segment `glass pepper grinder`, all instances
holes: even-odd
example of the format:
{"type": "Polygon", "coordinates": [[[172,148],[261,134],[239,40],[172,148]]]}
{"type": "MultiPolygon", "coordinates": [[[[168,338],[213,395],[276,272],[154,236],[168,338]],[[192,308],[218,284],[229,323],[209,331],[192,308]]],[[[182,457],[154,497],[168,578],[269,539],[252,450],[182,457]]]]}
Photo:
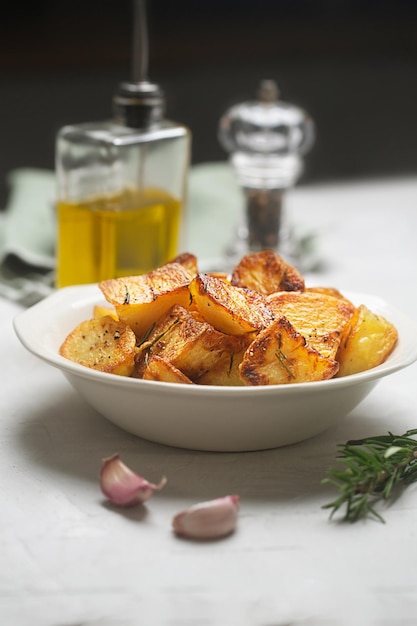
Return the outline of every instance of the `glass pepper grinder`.
{"type": "Polygon", "coordinates": [[[145,0],[134,0],[133,65],[132,80],[120,84],[113,98],[113,118],[109,120],[66,126],[59,131],[56,144],[57,214],[58,227],[56,287],[74,284],[92,283],[111,278],[145,273],[171,260],[180,252],[184,212],[191,137],[189,130],[185,126],[164,118],[165,103],[162,88],[148,80],[148,43],[145,0]]]}
{"type": "Polygon", "coordinates": [[[240,103],[227,110],[220,120],[219,127],[219,141],[226,151],[230,153],[230,161],[245,199],[246,209],[243,224],[238,229],[235,239],[227,253],[229,260],[232,264],[244,254],[272,248],[283,255],[293,257],[284,218],[284,198],[286,190],[295,185],[303,170],[303,156],[311,147],[314,141],[314,123],[305,111],[279,99],[278,85],[272,80],[263,80],[260,84],[257,100],[240,103]]]}

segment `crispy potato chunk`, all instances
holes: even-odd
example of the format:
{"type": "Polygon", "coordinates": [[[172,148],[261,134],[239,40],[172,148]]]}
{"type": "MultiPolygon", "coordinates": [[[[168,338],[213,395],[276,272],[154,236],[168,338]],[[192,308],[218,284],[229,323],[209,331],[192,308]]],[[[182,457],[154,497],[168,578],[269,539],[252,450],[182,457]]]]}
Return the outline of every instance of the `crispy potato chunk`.
{"type": "Polygon", "coordinates": [[[347,300],[320,292],[307,291],[303,292],[282,292],[270,295],[267,299],[268,304],[276,317],[285,316],[297,331],[305,338],[309,345],[325,356],[334,359],[340,343],[342,331],[354,313],[355,307],[347,300]]]}
{"type": "Polygon", "coordinates": [[[231,285],[216,277],[205,274],[199,274],[190,284],[190,291],[194,305],[202,315],[213,327],[222,332],[233,335],[240,335],[264,328],[273,320],[273,316],[267,305],[265,297],[256,292],[231,285]]]}
{"type": "Polygon", "coordinates": [[[338,376],[346,376],[373,368],[385,361],[396,345],[398,338],[398,332],[392,324],[382,316],[371,312],[365,305],[359,305],[344,331],[339,350],[336,357],[340,365],[338,376]]]}
{"type": "Polygon", "coordinates": [[[309,382],[332,378],[338,372],[338,363],[334,360],[325,357],[307,344],[303,336],[297,332],[286,318],[282,317],[273,322],[269,327],[259,333],[247,350],[239,369],[241,377],[246,385],[264,385],[309,382]]]}
{"type": "Polygon", "coordinates": [[[142,377],[143,379],[164,382],[184,384],[193,384],[191,380],[187,377],[171,363],[156,355],[148,359],[147,365],[142,377]]]}
{"type": "Polygon", "coordinates": [[[229,362],[233,354],[240,352],[248,345],[245,337],[232,336],[219,332],[203,319],[197,311],[189,311],[180,306],[176,305],[162,317],[150,333],[146,341],[139,349],[137,360],[137,375],[142,377],[150,359],[156,355],[169,362],[186,376],[194,382],[215,366],[219,360],[224,359],[229,362]]]}
{"type": "Polygon", "coordinates": [[[266,250],[255,253],[249,254],[243,257],[232,272],[231,279],[231,285],[247,288],[258,292],[264,295],[268,295],[280,291],[304,291],[305,285],[303,277],[296,268],[286,263],[278,254],[271,250],[266,250]]]}
{"type": "Polygon", "coordinates": [[[171,263],[175,263],[179,264],[187,270],[191,277],[197,276],[198,272],[198,264],[197,257],[190,253],[182,253],[169,262],[171,263]]]}
{"type": "MultiPolygon", "coordinates": [[[[238,386],[242,386],[243,382],[240,376],[239,366],[243,359],[247,345],[244,349],[231,355],[224,353],[208,371],[196,380],[196,383],[202,385],[238,386]]],[[[247,337],[249,346],[250,342],[250,334],[248,334],[240,337],[247,337]]]]}
{"type": "Polygon", "coordinates": [[[206,272],[207,275],[210,276],[217,278],[225,282],[230,284],[230,275],[225,272],[206,272]]]}
{"type": "Polygon", "coordinates": [[[316,293],[333,296],[334,297],[341,299],[349,303],[350,303],[350,300],[343,295],[337,288],[325,286],[316,286],[314,287],[308,287],[307,286],[306,291],[316,293]]]}
{"type": "Polygon", "coordinates": [[[338,331],[327,332],[318,331],[312,332],[306,337],[303,335],[310,347],[312,347],[325,357],[335,359],[341,340],[341,333],[338,331]]]}
{"type": "Polygon", "coordinates": [[[131,376],[135,363],[135,356],[136,338],[129,326],[122,321],[115,321],[110,315],[85,321],[78,325],[66,338],[59,351],[61,355],[70,360],[92,369],[124,376],[131,376]]]}
{"type": "Polygon", "coordinates": [[[142,339],[148,329],[176,303],[187,308],[190,304],[189,283],[193,276],[183,265],[176,263],[169,263],[147,274],[137,276],[112,279],[100,282],[99,286],[107,301],[115,307],[118,317],[129,325],[135,333],[138,339],[142,339]]]}
{"type": "Polygon", "coordinates": [[[116,321],[118,320],[117,312],[113,309],[99,305],[95,305],[93,309],[93,314],[94,318],[99,319],[100,317],[109,316],[116,321]]]}

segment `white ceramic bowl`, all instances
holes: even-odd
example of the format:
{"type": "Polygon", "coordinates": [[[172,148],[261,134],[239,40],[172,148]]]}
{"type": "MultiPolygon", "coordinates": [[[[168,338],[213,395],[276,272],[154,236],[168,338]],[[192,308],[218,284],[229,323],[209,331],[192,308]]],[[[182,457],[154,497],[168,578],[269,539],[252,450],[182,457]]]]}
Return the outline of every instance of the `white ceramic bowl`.
{"type": "Polygon", "coordinates": [[[298,442],[322,432],[352,410],[373,388],[380,379],[417,361],[417,324],[378,298],[362,294],[345,294],[356,304],[363,303],[375,312],[383,315],[395,324],[399,332],[399,341],[397,347],[385,363],[371,370],[344,378],[309,383],[253,387],[232,387],[183,385],[139,380],[95,371],[72,362],[59,355],[58,349],[67,334],[82,320],[90,318],[94,304],[105,304],[97,285],[65,287],[18,315],[14,322],[15,331],[23,345],[36,356],[61,370],[71,384],[87,403],[112,422],[129,432],[155,442],[185,448],[216,451],[237,451],[266,449],[298,442]]]}

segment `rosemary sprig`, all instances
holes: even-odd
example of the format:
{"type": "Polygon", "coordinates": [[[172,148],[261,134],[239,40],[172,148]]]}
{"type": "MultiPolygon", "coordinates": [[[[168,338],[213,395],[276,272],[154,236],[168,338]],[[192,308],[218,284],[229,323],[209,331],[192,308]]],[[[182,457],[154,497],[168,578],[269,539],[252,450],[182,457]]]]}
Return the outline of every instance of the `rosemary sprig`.
{"type": "Polygon", "coordinates": [[[382,500],[387,502],[394,499],[399,494],[401,489],[417,480],[417,440],[412,438],[417,433],[417,429],[412,429],[400,436],[389,433],[385,435],[349,441],[345,444],[340,444],[340,455],[338,460],[344,465],[344,470],[331,466],[322,482],[324,484],[332,484],[339,490],[340,494],[335,500],[322,507],[331,510],[330,518],[342,507],[346,506],[343,521],[354,522],[362,518],[371,517],[383,522],[384,518],[375,510],[375,505],[382,500]]]}
{"type": "Polygon", "coordinates": [[[290,361],[286,355],[283,352],[281,348],[282,342],[282,336],[279,332],[278,337],[278,347],[275,353],[276,358],[277,358],[281,365],[287,372],[291,379],[296,377],[291,369],[290,361]]]}

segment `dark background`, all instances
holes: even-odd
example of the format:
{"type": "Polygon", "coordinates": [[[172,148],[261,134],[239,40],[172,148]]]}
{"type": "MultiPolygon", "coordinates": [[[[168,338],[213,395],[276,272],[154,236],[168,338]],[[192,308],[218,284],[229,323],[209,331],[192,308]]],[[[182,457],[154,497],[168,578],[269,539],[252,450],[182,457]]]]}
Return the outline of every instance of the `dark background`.
{"type": "MultiPolygon", "coordinates": [[[[413,174],[417,173],[417,3],[413,0],[258,0],[250,2],[230,0],[148,0],[150,59],[149,79],[162,84],[167,96],[168,116],[189,126],[193,133],[193,163],[223,160],[227,157],[216,140],[218,119],[226,108],[237,101],[254,98],[260,79],[277,79],[283,99],[306,108],[316,121],[318,136],[301,183],[413,174]]],[[[64,2],[53,0],[16,0],[2,7],[0,22],[0,208],[7,202],[7,173],[17,167],[54,168],[54,135],[63,124],[105,119],[111,116],[111,99],[117,83],[130,77],[132,13],[130,0],[76,0],[64,2]]]]}

